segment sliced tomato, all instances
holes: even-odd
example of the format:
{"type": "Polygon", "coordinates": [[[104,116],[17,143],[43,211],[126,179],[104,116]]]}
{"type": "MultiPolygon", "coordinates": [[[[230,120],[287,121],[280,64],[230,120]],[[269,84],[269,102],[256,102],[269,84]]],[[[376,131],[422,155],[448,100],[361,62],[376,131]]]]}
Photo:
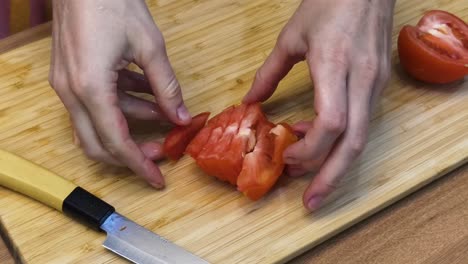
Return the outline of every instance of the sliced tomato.
{"type": "MultiPolygon", "coordinates": [[[[187,147],[186,152],[186,153],[190,155],[195,159],[197,158],[197,157],[206,145],[210,139],[212,132],[213,129],[219,126],[223,126],[222,121],[223,123],[223,116],[221,116],[225,113],[223,112],[216,115],[207,122],[206,126],[202,128],[202,129],[197,136],[190,143],[187,147]]],[[[228,112],[228,109],[224,110],[228,112]]]]}
{"type": "Polygon", "coordinates": [[[278,180],[284,169],[285,165],[283,159],[283,153],[286,148],[297,141],[297,138],[290,126],[286,124],[277,124],[279,125],[267,127],[269,129],[262,132],[253,152],[248,153],[244,160],[243,167],[237,182],[238,190],[242,192],[252,200],[258,200],[268,192],[278,180]]]}
{"type": "Polygon", "coordinates": [[[191,155],[196,161],[200,168],[208,174],[235,185],[237,181],[237,177],[242,167],[243,156],[248,149],[249,134],[250,127],[244,128],[250,124],[247,120],[254,120],[256,115],[261,113],[256,105],[241,105],[236,107],[232,106],[226,109],[208,121],[207,129],[198,135],[187,148],[187,153],[191,155]],[[208,132],[211,135],[207,136],[208,132]]]}
{"type": "Polygon", "coordinates": [[[273,159],[276,163],[283,164],[284,164],[283,155],[283,153],[288,146],[296,142],[298,139],[293,129],[289,124],[285,123],[279,123],[275,128],[271,130],[271,132],[274,136],[275,144],[274,143],[275,149],[273,159]]]}
{"type": "Polygon", "coordinates": [[[282,173],[284,166],[282,155],[285,148],[297,140],[291,128],[284,124],[276,126],[268,120],[261,108],[260,104],[242,104],[237,106],[231,106],[209,120],[206,125],[197,135],[188,146],[186,152],[193,157],[198,165],[204,172],[221,180],[226,181],[233,185],[237,185],[238,189],[251,199],[256,201],[268,192],[282,173]]]}
{"type": "Polygon", "coordinates": [[[444,11],[437,10],[433,10],[428,12],[424,15],[416,26],[407,25],[402,28],[399,34],[398,43],[398,49],[400,61],[403,69],[416,79],[427,82],[441,84],[448,83],[463,79],[465,75],[468,75],[468,24],[459,18],[452,14],[444,11]]]}
{"type": "Polygon", "coordinates": [[[188,146],[191,141],[204,126],[210,114],[209,112],[205,112],[199,114],[192,118],[191,124],[186,126],[177,126],[172,129],[168,134],[165,140],[163,148],[166,156],[173,160],[179,160],[183,155],[187,146],[188,146]]]}

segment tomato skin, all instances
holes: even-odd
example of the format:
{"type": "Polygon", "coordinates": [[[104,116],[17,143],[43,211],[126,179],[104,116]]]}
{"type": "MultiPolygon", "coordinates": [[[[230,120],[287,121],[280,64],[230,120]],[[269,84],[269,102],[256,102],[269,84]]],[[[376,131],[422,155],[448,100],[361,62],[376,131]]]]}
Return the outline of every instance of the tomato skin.
{"type": "Polygon", "coordinates": [[[172,160],[179,160],[183,155],[185,151],[187,146],[191,141],[204,126],[210,114],[209,112],[203,112],[193,117],[190,125],[184,126],[177,126],[172,129],[168,134],[164,142],[163,149],[166,156],[172,160]]]}
{"type": "Polygon", "coordinates": [[[416,79],[427,83],[444,84],[449,83],[463,79],[465,75],[468,75],[468,25],[460,19],[451,14],[441,11],[433,10],[425,14],[421,19],[416,27],[407,25],[402,28],[399,34],[398,41],[398,52],[402,68],[411,76],[416,79]],[[450,30],[447,34],[443,33],[445,29],[441,25],[450,30]]]}

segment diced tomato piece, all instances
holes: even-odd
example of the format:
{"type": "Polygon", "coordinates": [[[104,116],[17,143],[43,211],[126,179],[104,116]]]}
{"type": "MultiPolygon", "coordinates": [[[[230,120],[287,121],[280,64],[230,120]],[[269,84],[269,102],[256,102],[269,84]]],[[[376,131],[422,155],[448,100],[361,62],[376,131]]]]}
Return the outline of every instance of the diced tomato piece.
{"type": "Polygon", "coordinates": [[[192,156],[196,161],[197,165],[207,174],[234,185],[249,198],[253,200],[259,199],[270,190],[284,170],[284,165],[282,154],[287,147],[297,141],[296,137],[291,127],[286,124],[275,125],[269,121],[263,112],[259,103],[255,104],[243,104],[229,107],[206,122],[206,126],[192,139],[185,152],[192,156]]]}
{"type": "Polygon", "coordinates": [[[197,136],[193,139],[187,147],[185,151],[188,154],[193,158],[196,159],[201,151],[208,141],[211,135],[211,131],[214,129],[210,126],[205,126],[205,127],[201,129],[197,136]]]}
{"type": "Polygon", "coordinates": [[[284,168],[282,157],[285,148],[297,140],[292,129],[286,123],[276,126],[268,121],[261,108],[260,104],[241,105],[228,108],[209,121],[207,126],[211,128],[211,134],[206,141],[207,136],[200,133],[193,142],[205,142],[203,148],[198,155],[193,155],[201,169],[208,174],[237,186],[239,190],[251,199],[256,200],[262,197],[274,185],[284,168]]]}
{"type": "Polygon", "coordinates": [[[168,134],[163,145],[163,149],[165,153],[169,158],[173,160],[177,160],[182,157],[187,146],[191,141],[204,126],[210,114],[209,112],[203,112],[192,118],[191,124],[186,126],[177,126],[172,129],[168,134]]]}
{"type": "Polygon", "coordinates": [[[296,142],[298,139],[294,132],[294,131],[291,126],[285,123],[281,123],[271,130],[271,132],[274,136],[274,144],[275,148],[274,152],[273,157],[274,162],[280,164],[284,164],[283,156],[283,152],[285,151],[287,147],[296,142]]]}
{"type": "Polygon", "coordinates": [[[260,133],[258,141],[253,152],[250,153],[245,157],[242,170],[239,176],[237,184],[239,190],[251,199],[256,200],[265,195],[274,185],[283,171],[285,166],[283,160],[283,153],[286,148],[297,141],[297,138],[291,128],[282,124],[280,124],[271,129],[271,126],[268,126],[268,136],[263,132],[260,133]]]}
{"type": "Polygon", "coordinates": [[[271,159],[266,155],[260,151],[254,151],[246,155],[244,160],[242,170],[239,176],[237,184],[238,190],[244,193],[248,197],[253,200],[257,200],[261,198],[272,186],[276,180],[273,176],[275,175],[274,166],[271,159]]]}

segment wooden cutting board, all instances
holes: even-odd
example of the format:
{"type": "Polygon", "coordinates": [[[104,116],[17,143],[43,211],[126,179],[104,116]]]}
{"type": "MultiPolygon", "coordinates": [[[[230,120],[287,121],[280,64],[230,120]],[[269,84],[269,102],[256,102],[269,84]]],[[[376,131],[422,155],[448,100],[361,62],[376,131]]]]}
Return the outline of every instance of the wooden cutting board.
{"type": "MultiPolygon", "coordinates": [[[[47,82],[50,47],[50,37],[4,54],[0,55],[0,148],[19,154],[71,180],[112,204],[123,214],[213,263],[270,263],[285,262],[402,197],[414,191],[467,161],[468,153],[468,82],[455,84],[448,87],[431,87],[411,80],[401,72],[396,53],[391,81],[372,120],[367,148],[325,207],[317,213],[309,214],[302,207],[301,196],[311,176],[299,179],[283,178],[267,198],[253,203],[231,187],[203,174],[187,156],[175,164],[159,162],[168,182],[165,191],[155,191],[127,170],[95,163],[86,159],[80,149],[72,144],[68,115],[47,82]]],[[[250,86],[255,72],[274,45],[277,35],[300,1],[263,0],[255,1],[180,1],[148,1],[151,11],[166,37],[169,55],[181,83],[186,101],[192,113],[210,110],[215,113],[240,100],[250,86]]],[[[118,263],[123,261],[100,246],[106,236],[88,229],[55,211],[19,194],[0,188],[0,205],[1,227],[21,260],[28,263],[118,263]]],[[[289,74],[273,97],[264,106],[273,120],[291,122],[313,118],[313,91],[305,64],[300,64],[289,74]]],[[[414,1],[398,1],[395,14],[394,47],[398,31],[403,24],[416,22],[423,12],[435,6],[455,13],[468,21],[468,12],[465,1],[414,1]]],[[[137,138],[161,138],[164,131],[147,122],[134,131],[137,138]]]]}

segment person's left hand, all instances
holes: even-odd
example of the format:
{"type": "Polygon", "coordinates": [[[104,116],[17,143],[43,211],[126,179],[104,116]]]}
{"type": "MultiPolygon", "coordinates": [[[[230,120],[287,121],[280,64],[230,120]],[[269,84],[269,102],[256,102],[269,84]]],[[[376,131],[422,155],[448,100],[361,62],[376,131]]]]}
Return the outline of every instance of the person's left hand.
{"type": "Polygon", "coordinates": [[[390,56],[394,1],[388,0],[354,0],[346,1],[304,0],[296,12],[282,31],[272,52],[257,73],[252,87],[244,99],[245,103],[267,100],[274,92],[278,84],[298,61],[306,60],[314,82],[315,98],[314,106],[317,117],[312,121],[303,121],[294,125],[294,130],[305,135],[300,141],[290,146],[283,154],[288,166],[287,172],[292,176],[299,176],[309,172],[316,172],[317,174],[305,192],[303,198],[304,205],[311,211],[320,207],[324,199],[335,189],[338,182],[347,172],[351,165],[362,152],[366,144],[371,112],[390,76],[390,56]]]}

